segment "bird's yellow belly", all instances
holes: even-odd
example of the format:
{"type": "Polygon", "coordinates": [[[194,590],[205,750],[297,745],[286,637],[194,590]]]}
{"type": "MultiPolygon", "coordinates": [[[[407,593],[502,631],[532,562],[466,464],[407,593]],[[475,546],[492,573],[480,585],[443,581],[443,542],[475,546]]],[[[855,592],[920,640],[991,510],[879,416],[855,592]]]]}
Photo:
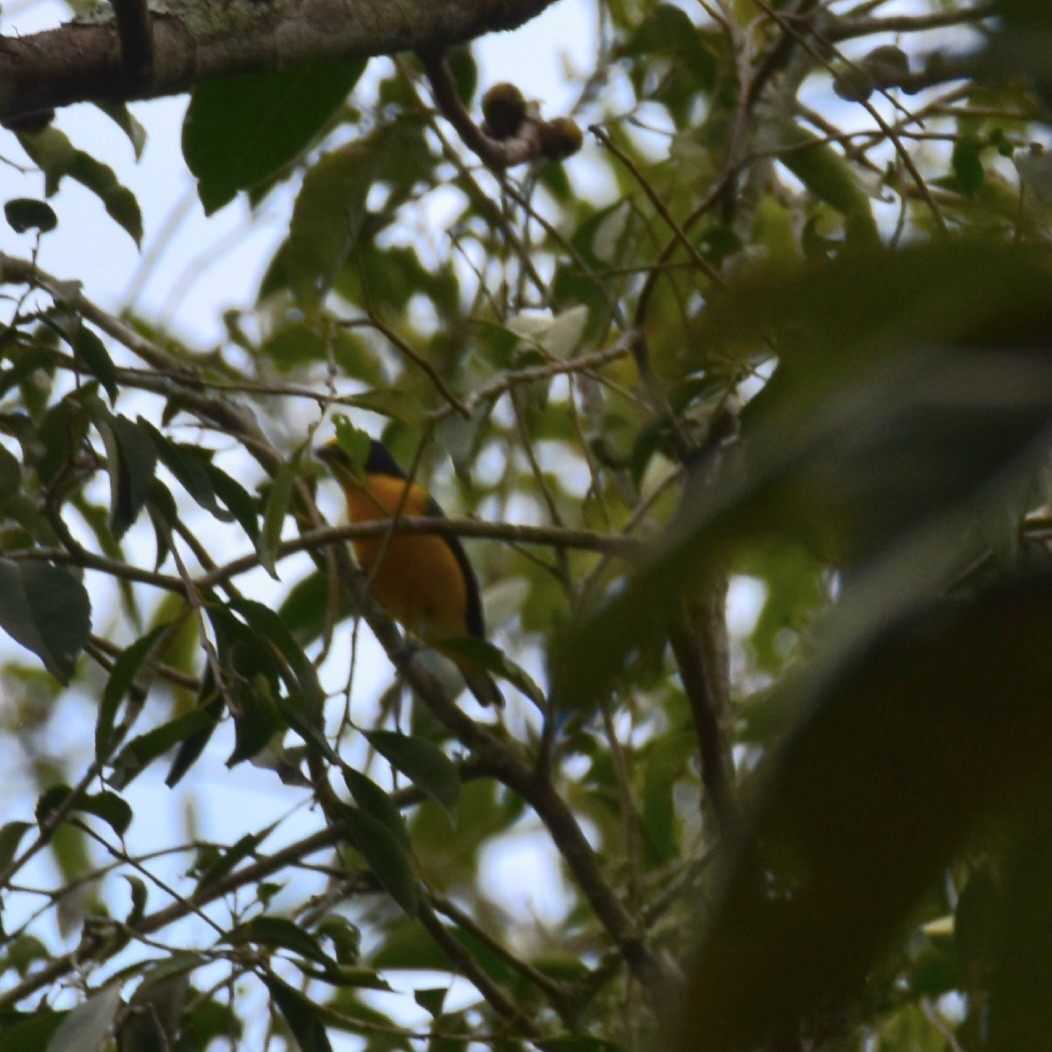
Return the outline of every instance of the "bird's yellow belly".
{"type": "Polygon", "coordinates": [[[372,578],[371,593],[392,617],[424,642],[432,644],[448,638],[469,635],[466,617],[467,594],[462,571],[452,551],[440,536],[390,536],[385,546],[383,537],[355,540],[354,547],[358,563],[372,578]]]}

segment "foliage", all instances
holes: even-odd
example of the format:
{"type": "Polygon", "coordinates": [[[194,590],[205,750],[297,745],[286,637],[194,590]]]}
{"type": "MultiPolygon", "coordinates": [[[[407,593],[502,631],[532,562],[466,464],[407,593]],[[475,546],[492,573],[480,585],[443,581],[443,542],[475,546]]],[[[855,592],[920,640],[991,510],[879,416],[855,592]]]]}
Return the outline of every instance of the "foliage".
{"type": "MultiPolygon", "coordinates": [[[[148,317],[119,314],[36,264],[40,244],[77,218],[58,203],[11,195],[4,216],[24,252],[0,257],[6,323],[0,338],[0,625],[5,632],[2,718],[23,790],[0,829],[0,1049],[415,1048],[598,1050],[642,1047],[1014,1050],[1048,1044],[1051,976],[1052,578],[1047,470],[1052,424],[1052,311],[1045,77],[1043,5],[919,1],[906,13],[881,2],[596,3],[600,42],[571,111],[595,133],[580,154],[572,126],[530,108],[484,130],[474,53],[312,67],[200,84],[189,101],[182,146],[205,212],[290,206],[253,307],[228,315],[222,346],[192,347],[148,317]],[[334,488],[314,452],[334,420],[347,449],[369,431],[438,496],[480,575],[492,642],[449,647],[503,680],[506,711],[478,708],[446,661],[407,642],[369,596],[369,578],[350,564],[334,488]],[[527,852],[551,887],[493,877],[527,852]]],[[[70,176],[138,243],[145,217],[118,174],[53,126],[5,133],[3,157],[23,149],[47,198],[70,176]]],[[[140,152],[142,127],[122,108],[106,104],[140,152]]]]}

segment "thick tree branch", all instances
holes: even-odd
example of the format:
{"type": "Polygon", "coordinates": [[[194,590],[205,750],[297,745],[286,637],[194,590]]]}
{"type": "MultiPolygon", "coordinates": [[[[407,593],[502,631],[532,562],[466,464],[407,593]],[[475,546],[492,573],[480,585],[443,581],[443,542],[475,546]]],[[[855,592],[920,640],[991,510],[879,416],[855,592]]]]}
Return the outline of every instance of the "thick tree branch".
{"type": "Polygon", "coordinates": [[[6,123],[82,101],[123,101],[177,94],[204,80],[243,73],[266,72],[326,61],[357,59],[403,51],[445,48],[497,30],[515,28],[540,13],[554,0],[353,0],[278,0],[272,4],[240,0],[224,5],[170,2],[152,15],[152,62],[136,77],[129,77],[116,22],[101,24],[68,23],[56,29],[20,38],[0,37],[0,120],[6,123]]]}

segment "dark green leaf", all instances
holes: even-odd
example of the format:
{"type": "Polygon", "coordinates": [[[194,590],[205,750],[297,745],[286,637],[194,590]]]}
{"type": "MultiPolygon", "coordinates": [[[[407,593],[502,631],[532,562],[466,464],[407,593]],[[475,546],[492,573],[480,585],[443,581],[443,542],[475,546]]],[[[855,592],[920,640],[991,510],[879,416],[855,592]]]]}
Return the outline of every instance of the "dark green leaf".
{"type": "Polygon", "coordinates": [[[102,761],[106,756],[119,706],[130,689],[144,662],[151,657],[158,640],[170,627],[167,623],[156,627],[143,637],[125,649],[113,665],[101,699],[95,734],[96,759],[102,761]]]}
{"type": "MultiPolygon", "coordinates": [[[[320,571],[313,571],[292,588],[279,609],[278,613],[296,640],[303,646],[319,638],[326,629],[331,590],[329,577],[320,571]]],[[[335,619],[338,623],[355,612],[356,604],[348,589],[341,587],[335,597],[336,603],[335,619]]]]}
{"type": "MultiPolygon", "coordinates": [[[[104,791],[96,794],[79,794],[72,805],[71,810],[92,814],[106,822],[119,836],[123,836],[131,822],[133,815],[131,808],[120,796],[113,792],[104,791]]],[[[63,806],[69,798],[72,791],[69,786],[58,785],[50,788],[38,800],[36,808],[36,816],[38,823],[42,823],[57,809],[63,806]]]]}
{"type": "Polygon", "coordinates": [[[193,954],[174,954],[169,958],[155,963],[147,969],[129,1004],[130,1011],[123,1017],[118,1036],[118,1052],[156,1052],[160,1049],[173,1048],[188,994],[190,972],[205,962],[193,954]]]}
{"type": "Polygon", "coordinates": [[[333,1052],[323,1025],[318,1017],[316,1007],[302,994],[272,973],[267,972],[261,977],[302,1052],[333,1052]]]}
{"type": "Polygon", "coordinates": [[[820,1002],[825,1012],[856,996],[877,955],[891,943],[920,897],[939,877],[966,836],[978,823],[1019,802],[1047,805],[1052,769],[1052,578],[1039,577],[992,589],[970,602],[947,602],[903,616],[844,667],[831,653],[785,686],[802,715],[770,769],[734,873],[719,894],[690,982],[677,1048],[692,1049],[700,1032],[713,1052],[750,1047],[820,1002]]]}
{"type": "Polygon", "coordinates": [[[318,924],[318,934],[323,935],[331,941],[336,958],[341,965],[348,966],[354,965],[359,959],[361,951],[361,930],[341,914],[329,912],[318,924]]]}
{"type": "Polygon", "coordinates": [[[410,841],[402,814],[386,792],[367,776],[346,766],[342,771],[344,780],[358,807],[384,824],[408,849],[410,841]]]}
{"type": "Polygon", "coordinates": [[[14,857],[22,838],[27,830],[31,827],[31,823],[20,821],[11,821],[0,827],[0,868],[5,867],[14,857]]]}
{"type": "Polygon", "coordinates": [[[266,748],[276,736],[284,730],[280,717],[280,711],[270,681],[264,675],[256,675],[242,682],[237,692],[237,711],[234,717],[235,727],[235,747],[225,763],[230,767],[256,756],[266,748]]]}
{"type": "Polygon", "coordinates": [[[212,670],[209,666],[206,670],[199,697],[199,709],[208,717],[208,721],[196,731],[187,735],[180,743],[164,783],[170,788],[174,787],[201,755],[212,736],[224,710],[223,698],[216,692],[212,670]]]}
{"type": "Polygon", "coordinates": [[[405,912],[412,917],[416,916],[419,904],[417,886],[411,858],[403,841],[383,822],[361,810],[353,808],[344,808],[343,819],[349,828],[353,845],[362,854],[377,880],[405,912]]]}
{"type": "Polygon", "coordinates": [[[4,447],[0,446],[0,507],[21,490],[23,478],[22,473],[22,466],[18,459],[4,447]]]}
{"type": "Polygon", "coordinates": [[[277,471],[267,497],[263,518],[263,526],[257,547],[261,565],[277,581],[277,574],[275,566],[275,548],[280,542],[286,516],[288,512],[294,484],[297,477],[297,464],[293,462],[283,462],[277,471]]]}
{"type": "Polygon", "coordinates": [[[130,887],[132,902],[132,907],[124,922],[128,926],[136,926],[143,917],[148,898],[148,892],[144,881],[138,876],[125,874],[124,879],[128,881],[130,887]]]}
{"type": "Polygon", "coordinates": [[[0,1052],[45,1052],[52,1035],[69,1013],[68,1011],[53,1011],[41,1009],[24,1015],[16,1022],[0,1031],[0,1052]]]}
{"type": "Polygon", "coordinates": [[[319,135],[354,86],[365,67],[365,60],[317,65],[291,70],[229,77],[200,84],[194,89],[185,119],[182,142],[186,162],[198,180],[198,193],[208,215],[230,202],[239,190],[249,189],[275,175],[298,158],[319,135]]]}
{"type": "Polygon", "coordinates": [[[122,416],[105,413],[96,417],[96,425],[106,447],[111,494],[110,528],[115,538],[119,540],[136,519],[150,495],[157,458],[156,449],[144,427],[122,416]]]}
{"type": "Polygon", "coordinates": [[[57,226],[57,216],[51,207],[42,201],[24,198],[16,198],[5,202],[4,210],[7,223],[18,233],[23,233],[28,230],[35,230],[45,234],[57,226]]]}
{"type": "Polygon", "coordinates": [[[74,672],[76,660],[90,633],[91,604],[84,586],[69,573],[42,562],[26,563],[0,559],[0,625],[11,637],[41,658],[49,672],[65,685],[74,672]]]}
{"type": "Polygon", "coordinates": [[[445,999],[449,991],[448,987],[438,987],[436,988],[418,989],[413,992],[414,1000],[430,1014],[433,1019],[441,1015],[445,999]]]}
{"type": "Polygon", "coordinates": [[[336,968],[336,962],[322,950],[314,936],[292,921],[285,918],[263,915],[238,926],[224,936],[224,940],[236,945],[247,943],[263,946],[273,949],[285,949],[301,957],[329,967],[336,968]]]}
{"type": "Polygon", "coordinates": [[[982,142],[975,137],[963,136],[955,141],[952,156],[952,165],[961,193],[972,196],[980,189],[984,181],[985,174],[981,158],[982,142]]]}
{"type": "Polygon", "coordinates": [[[431,796],[450,814],[454,810],[459,796],[460,782],[456,767],[439,747],[426,739],[404,735],[396,732],[379,730],[364,733],[368,740],[395,768],[405,775],[419,788],[431,796]]]}
{"type": "Polygon", "coordinates": [[[295,700],[303,715],[312,726],[320,728],[324,695],[314,666],[278,614],[264,604],[249,600],[234,600],[228,606],[243,617],[254,632],[271,644],[283,657],[292,671],[298,691],[295,700]]]}
{"type": "Polygon", "coordinates": [[[209,477],[214,492],[224,504],[252,542],[259,548],[260,536],[256,503],[250,494],[242,485],[208,460],[204,465],[204,469],[209,477]]]}
{"type": "Polygon", "coordinates": [[[168,722],[153,730],[133,739],[123,748],[114,761],[110,782],[118,789],[124,788],[147,766],[180,742],[205,729],[213,730],[216,720],[207,712],[199,707],[168,722]]]}
{"type": "Polygon", "coordinates": [[[217,882],[234,870],[243,859],[253,854],[258,846],[274,830],[274,824],[254,834],[247,834],[204,867],[199,876],[198,891],[217,882]]]}
{"type": "Polygon", "coordinates": [[[208,468],[211,459],[205,452],[194,446],[173,442],[141,416],[137,420],[137,426],[149,437],[161,461],[199,505],[221,521],[231,521],[232,516],[219,506],[208,468]]]}
{"type": "Polygon", "coordinates": [[[111,403],[115,402],[119,391],[116,379],[115,367],[101,339],[88,327],[82,324],[77,327],[72,342],[75,352],[103,387],[109,396],[111,403]]]}

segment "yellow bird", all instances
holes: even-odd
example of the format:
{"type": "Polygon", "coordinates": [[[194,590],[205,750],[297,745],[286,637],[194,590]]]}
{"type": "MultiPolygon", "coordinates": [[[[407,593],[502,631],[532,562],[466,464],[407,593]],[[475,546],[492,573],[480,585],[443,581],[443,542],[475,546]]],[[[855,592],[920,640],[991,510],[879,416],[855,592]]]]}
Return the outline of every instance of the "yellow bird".
{"type": "MultiPolygon", "coordinates": [[[[414,636],[448,656],[459,668],[469,688],[482,705],[503,706],[504,699],[491,677],[460,654],[442,650],[444,641],[466,637],[486,638],[478,582],[463,547],[456,537],[424,534],[397,535],[354,538],[353,545],[359,566],[371,576],[371,593],[390,615],[414,636]]],[[[373,439],[362,471],[358,473],[335,439],[319,449],[317,455],[328,464],[345,495],[349,520],[354,523],[381,521],[395,517],[445,517],[442,509],[424,488],[409,479],[383,444],[373,439]]]]}

